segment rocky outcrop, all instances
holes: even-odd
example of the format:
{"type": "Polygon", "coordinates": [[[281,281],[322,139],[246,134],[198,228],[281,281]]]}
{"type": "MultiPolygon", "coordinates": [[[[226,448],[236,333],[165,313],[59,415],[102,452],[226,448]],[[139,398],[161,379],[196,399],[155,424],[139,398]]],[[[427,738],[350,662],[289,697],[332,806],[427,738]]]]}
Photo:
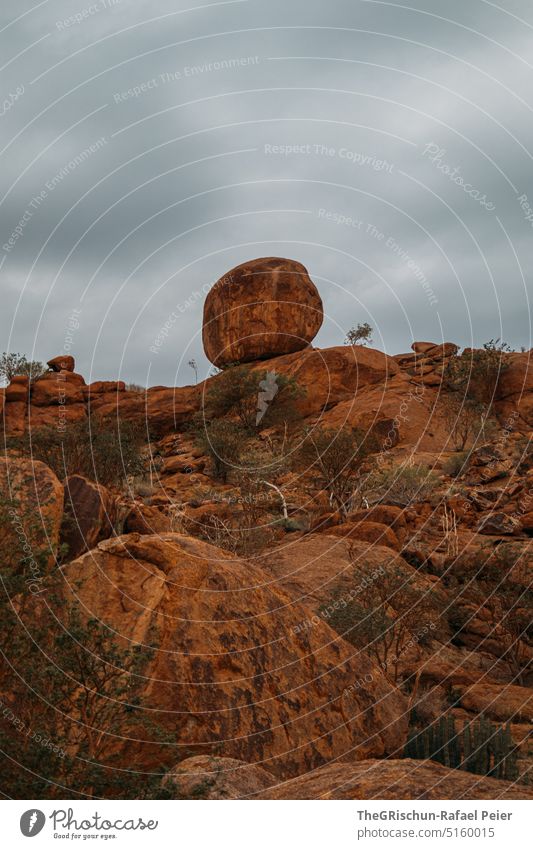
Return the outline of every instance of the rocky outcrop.
{"type": "Polygon", "coordinates": [[[118,515],[116,499],[105,487],[80,475],[71,475],[66,480],[64,485],[65,495],[65,508],[60,541],[68,546],[68,555],[70,559],[74,559],[82,553],[95,547],[98,542],[108,538],[113,534],[118,515]]]}
{"type": "MultiPolygon", "coordinates": [[[[304,633],[296,628],[309,612],[272,583],[269,576],[255,564],[233,559],[227,552],[178,533],[151,537],[132,534],[106,541],[62,569],[65,580],[87,615],[96,617],[120,637],[149,645],[156,639],[156,653],[147,670],[143,700],[154,722],[171,731],[183,749],[201,754],[219,754],[259,765],[281,777],[294,775],[336,759],[354,759],[391,754],[402,748],[406,736],[407,716],[405,698],[389,684],[368,656],[345,643],[323,621],[304,633]]],[[[129,742],[123,755],[147,766],[176,755],[169,747],[129,742]]]]}
{"type": "Polygon", "coordinates": [[[48,367],[54,372],[59,372],[64,371],[71,372],[75,372],[75,361],[73,356],[69,355],[60,355],[50,359],[47,363],[48,367]]]}
{"type": "Polygon", "coordinates": [[[205,300],[203,322],[203,340],[206,357],[217,366],[261,360],[301,350],[311,342],[320,328],[323,320],[323,308],[320,296],[305,267],[296,261],[273,257],[257,259],[241,264],[224,275],[211,289],[205,300]]]}
{"type": "Polygon", "coordinates": [[[163,779],[162,786],[171,793],[173,798],[222,800],[223,799],[239,799],[262,796],[265,792],[277,784],[276,778],[261,767],[230,758],[199,756],[184,760],[163,779]]]}
{"type": "Polygon", "coordinates": [[[42,462],[8,454],[0,457],[0,491],[2,495],[2,513],[7,516],[0,529],[0,543],[3,554],[3,563],[19,569],[22,562],[30,587],[38,588],[43,576],[43,566],[50,567],[54,564],[59,542],[64,500],[63,487],[53,472],[42,462]]]}
{"type": "Polygon", "coordinates": [[[533,789],[508,782],[447,768],[433,761],[420,761],[407,759],[395,760],[390,759],[383,761],[370,760],[353,764],[331,764],[308,774],[276,786],[264,793],[263,798],[270,799],[348,799],[361,800],[384,799],[397,800],[410,799],[414,800],[475,799],[533,799],[533,789]]]}

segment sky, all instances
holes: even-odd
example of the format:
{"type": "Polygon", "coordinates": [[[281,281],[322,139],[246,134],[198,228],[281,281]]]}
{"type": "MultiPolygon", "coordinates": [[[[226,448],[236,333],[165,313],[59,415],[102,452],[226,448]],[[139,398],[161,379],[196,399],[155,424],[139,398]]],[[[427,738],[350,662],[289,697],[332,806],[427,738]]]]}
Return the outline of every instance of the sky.
{"type": "Polygon", "coordinates": [[[209,3],[192,0],[20,0],[0,8],[0,264],[2,349],[42,360],[70,351],[86,380],[119,379],[144,385],[179,385],[195,382],[190,360],[196,361],[200,380],[209,373],[201,338],[203,301],[213,283],[235,265],[260,256],[284,256],[303,262],[321,293],[326,317],[314,344],[323,347],[342,344],[349,327],[368,321],[374,329],[373,346],[392,354],[409,350],[413,340],[455,342],[465,347],[500,337],[517,349],[532,347],[529,300],[533,261],[533,9],[530,0],[461,0],[409,0],[405,4],[370,0],[230,0],[209,3]]]}

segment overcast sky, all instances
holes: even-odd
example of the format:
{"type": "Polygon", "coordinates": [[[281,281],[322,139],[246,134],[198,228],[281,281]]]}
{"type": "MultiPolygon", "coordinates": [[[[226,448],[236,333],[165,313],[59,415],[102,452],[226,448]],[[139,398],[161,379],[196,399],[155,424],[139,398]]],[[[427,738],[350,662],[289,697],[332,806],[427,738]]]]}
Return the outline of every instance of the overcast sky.
{"type": "Polygon", "coordinates": [[[193,0],[21,0],[2,4],[0,14],[1,105],[0,110],[1,318],[2,350],[22,351],[43,361],[63,351],[72,310],[79,310],[79,326],[71,343],[78,369],[88,380],[120,378],[148,385],[189,383],[194,379],[188,360],[195,358],[202,378],[209,368],[201,344],[202,307],[207,288],[231,267],[256,256],[284,255],[305,263],[323,298],[326,318],[315,345],[340,345],[349,326],[368,320],[374,328],[374,345],[392,354],[409,349],[413,339],[454,341],[466,346],[500,336],[516,347],[531,348],[529,299],[533,261],[533,8],[530,0],[412,0],[406,4],[360,0],[250,0],[204,3],[193,0]],[[170,327],[156,354],[150,351],[166,324],[170,327]]]}

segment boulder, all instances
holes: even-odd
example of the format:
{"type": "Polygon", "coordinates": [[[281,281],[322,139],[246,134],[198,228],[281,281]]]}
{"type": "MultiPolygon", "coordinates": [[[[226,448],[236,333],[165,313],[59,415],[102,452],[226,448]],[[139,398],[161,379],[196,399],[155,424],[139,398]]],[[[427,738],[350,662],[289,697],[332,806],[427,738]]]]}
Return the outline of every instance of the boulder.
{"type": "MultiPolygon", "coordinates": [[[[367,387],[378,386],[382,396],[387,381],[399,372],[399,368],[393,358],[379,351],[361,346],[337,346],[324,349],[310,349],[274,359],[269,362],[269,370],[285,375],[293,379],[303,394],[296,402],[298,410],[302,416],[316,415],[344,401],[349,401],[354,411],[359,411],[359,396],[367,387]]],[[[369,427],[376,425],[384,416],[377,414],[369,423],[369,427]]],[[[257,368],[264,370],[264,364],[258,364],[257,368]]],[[[368,410],[363,410],[360,415],[368,415],[368,410]]]]}
{"type": "Polygon", "coordinates": [[[48,367],[54,372],[66,371],[69,372],[74,372],[75,368],[75,362],[74,358],[70,355],[61,355],[54,358],[47,362],[48,367]]]}
{"type": "Polygon", "coordinates": [[[162,510],[157,507],[140,504],[135,504],[126,515],[124,522],[124,533],[137,533],[147,535],[167,533],[172,531],[172,523],[170,517],[162,510]]]}
{"type": "Polygon", "coordinates": [[[334,534],[335,528],[331,528],[327,533],[310,534],[301,539],[288,542],[271,552],[258,558],[261,565],[283,590],[287,591],[295,600],[307,605],[313,611],[330,599],[334,591],[339,591],[341,595],[349,592],[360,583],[360,562],[367,568],[373,569],[378,576],[391,565],[398,564],[409,572],[411,568],[395,550],[379,544],[370,545],[364,541],[339,537],[334,534]]]}
{"type": "Polygon", "coordinates": [[[305,267],[294,260],[270,257],[256,259],[237,266],[218,280],[208,294],[204,305],[203,328],[203,343],[207,358],[217,366],[261,360],[301,350],[311,342],[323,323],[323,306],[320,296],[305,267]]]}
{"type": "Polygon", "coordinates": [[[5,402],[27,402],[29,395],[29,378],[25,376],[15,376],[10,382],[8,386],[5,389],[5,402]]]}
{"type": "Polygon", "coordinates": [[[31,404],[37,406],[64,405],[74,403],[81,403],[84,399],[82,391],[84,380],[81,376],[67,371],[51,372],[44,375],[33,384],[31,391],[31,404]]]}
{"type": "Polygon", "coordinates": [[[370,760],[358,763],[328,765],[287,782],[281,783],[266,791],[262,799],[349,799],[366,801],[376,799],[401,800],[439,800],[450,799],[493,800],[533,799],[532,788],[455,769],[450,769],[432,761],[405,759],[389,759],[384,761],[370,760]]]}
{"type": "MultiPolygon", "coordinates": [[[[338,758],[355,759],[393,754],[405,744],[408,712],[404,696],[389,684],[378,667],[363,653],[351,647],[321,621],[313,630],[297,633],[293,627],[309,613],[272,582],[269,576],[253,562],[238,561],[228,553],[193,538],[177,534],[145,536],[131,534],[102,542],[94,549],[61,569],[68,598],[79,600],[82,610],[113,630],[119,641],[134,641],[149,645],[156,640],[156,651],[144,674],[146,683],[141,697],[153,723],[162,727],[189,753],[229,757],[262,766],[280,777],[288,777],[338,758]]],[[[177,749],[150,737],[141,742],[134,737],[124,741],[122,757],[151,769],[160,762],[175,763],[177,749]]]]}
{"type": "Polygon", "coordinates": [[[265,791],[275,786],[277,781],[273,775],[259,766],[230,758],[202,755],[181,761],[177,767],[165,776],[162,783],[163,787],[172,792],[173,798],[197,799],[239,799],[253,797],[261,797],[265,791]]]}
{"type": "MultiPolygon", "coordinates": [[[[425,354],[433,349],[438,346],[433,342],[414,342],[411,346],[412,350],[417,354],[425,354]]],[[[407,357],[410,355],[398,355],[407,357]]]]}
{"type": "Polygon", "coordinates": [[[95,547],[98,542],[108,538],[113,535],[118,515],[116,500],[105,487],[78,474],[67,477],[64,485],[65,497],[65,508],[61,534],[61,542],[67,545],[69,558],[74,559],[82,553],[95,547]]]}
{"type": "Polygon", "coordinates": [[[427,357],[433,360],[441,360],[453,356],[458,352],[459,348],[456,344],[448,342],[444,343],[438,344],[424,352],[427,357]]]}
{"type": "Polygon", "coordinates": [[[22,436],[25,431],[27,419],[28,407],[27,401],[6,401],[3,413],[3,428],[5,437],[13,437],[22,436]]]}
{"type": "Polygon", "coordinates": [[[467,687],[459,687],[461,706],[468,711],[484,715],[498,722],[504,723],[508,721],[531,723],[533,714],[533,689],[510,684],[490,684],[485,681],[481,681],[467,687]]]}
{"type": "Polygon", "coordinates": [[[24,561],[24,569],[30,592],[40,592],[43,564],[49,568],[54,564],[58,546],[64,505],[63,487],[52,470],[42,462],[24,457],[7,454],[0,458],[0,488],[5,504],[4,508],[10,518],[10,522],[4,521],[0,530],[0,542],[4,565],[10,564],[17,570],[24,561]]]}
{"type": "Polygon", "coordinates": [[[336,536],[347,537],[370,543],[387,547],[399,551],[401,547],[398,538],[392,529],[386,525],[373,521],[362,521],[356,522],[348,521],[330,529],[328,533],[336,536]]]}
{"type": "Polygon", "coordinates": [[[502,512],[492,512],[481,520],[478,527],[478,533],[497,536],[503,535],[505,536],[514,535],[521,532],[521,525],[519,521],[513,517],[502,512]]]}
{"type": "Polygon", "coordinates": [[[519,400],[522,396],[533,392],[533,370],[532,351],[522,353],[513,353],[506,356],[504,361],[506,368],[502,369],[497,388],[496,396],[498,400],[504,399],[512,396],[519,400]]]}
{"type": "Polygon", "coordinates": [[[97,381],[83,387],[82,391],[85,398],[88,398],[92,396],[100,396],[107,393],[122,392],[126,391],[126,384],[122,381],[97,381]]]}

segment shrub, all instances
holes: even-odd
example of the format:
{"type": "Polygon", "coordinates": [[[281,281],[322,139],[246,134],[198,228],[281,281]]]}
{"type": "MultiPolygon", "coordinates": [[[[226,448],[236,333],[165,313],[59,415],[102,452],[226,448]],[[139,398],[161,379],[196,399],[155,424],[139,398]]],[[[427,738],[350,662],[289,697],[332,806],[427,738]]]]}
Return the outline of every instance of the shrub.
{"type": "Polygon", "coordinates": [[[230,472],[238,467],[247,442],[249,438],[248,432],[241,424],[225,419],[216,419],[206,423],[203,427],[198,425],[195,434],[196,443],[211,460],[213,476],[223,482],[227,482],[230,472]]]}
{"type": "Polygon", "coordinates": [[[365,484],[365,490],[369,499],[380,501],[386,500],[388,504],[404,507],[419,502],[426,501],[438,485],[438,477],[426,466],[420,465],[416,466],[394,465],[377,469],[367,480],[365,484]]]}
{"type": "Polygon", "coordinates": [[[82,475],[106,486],[121,486],[127,478],[142,474],[145,465],[141,453],[144,433],[140,427],[128,422],[118,422],[93,417],[68,424],[63,432],[54,427],[48,427],[29,431],[22,437],[9,440],[10,447],[43,462],[51,468],[60,480],[74,474],[82,475]]]}
{"type": "Polygon", "coordinates": [[[443,465],[442,469],[445,475],[455,478],[466,472],[470,456],[470,452],[466,451],[462,451],[449,457],[443,465]]]}
{"type": "Polygon", "coordinates": [[[209,383],[205,400],[205,419],[231,418],[237,420],[242,426],[250,431],[255,431],[259,425],[263,429],[287,422],[293,422],[297,417],[296,401],[304,392],[297,386],[294,378],[272,372],[253,370],[249,366],[240,365],[225,369],[209,383]]]}
{"type": "Polygon", "coordinates": [[[299,462],[305,464],[315,475],[319,483],[329,494],[331,503],[344,515],[349,511],[351,498],[357,486],[363,464],[371,454],[379,450],[375,438],[363,430],[346,427],[340,429],[318,428],[310,429],[305,435],[299,454],[299,462]]]}
{"type": "Polygon", "coordinates": [[[493,403],[500,375],[510,366],[505,357],[512,350],[506,343],[493,339],[484,344],[482,349],[469,351],[452,357],[448,363],[444,375],[444,382],[452,390],[459,393],[460,399],[481,403],[489,410],[493,403]]]}
{"type": "Polygon", "coordinates": [[[51,579],[45,588],[46,605],[37,598],[19,598],[16,613],[9,600],[15,587],[8,581],[0,599],[0,669],[4,679],[10,682],[9,692],[2,694],[2,712],[0,716],[0,748],[2,752],[2,790],[11,798],[52,798],[57,795],[120,798],[153,798],[159,794],[160,776],[135,771],[133,763],[125,771],[120,759],[119,744],[121,739],[134,736],[155,740],[162,738],[163,732],[146,719],[141,698],[145,671],[152,654],[151,650],[135,645],[122,648],[114,632],[96,620],[84,618],[78,606],[68,606],[51,579]]]}
{"type": "Polygon", "coordinates": [[[420,653],[419,646],[428,643],[431,633],[436,631],[435,621],[439,616],[437,604],[432,594],[414,587],[412,572],[394,561],[378,571],[353,556],[351,561],[357,564],[358,585],[348,594],[345,588],[335,592],[329,603],[320,609],[323,616],[327,610],[329,624],[344,639],[373,656],[387,677],[396,683],[404,653],[413,648],[420,653]]]}

